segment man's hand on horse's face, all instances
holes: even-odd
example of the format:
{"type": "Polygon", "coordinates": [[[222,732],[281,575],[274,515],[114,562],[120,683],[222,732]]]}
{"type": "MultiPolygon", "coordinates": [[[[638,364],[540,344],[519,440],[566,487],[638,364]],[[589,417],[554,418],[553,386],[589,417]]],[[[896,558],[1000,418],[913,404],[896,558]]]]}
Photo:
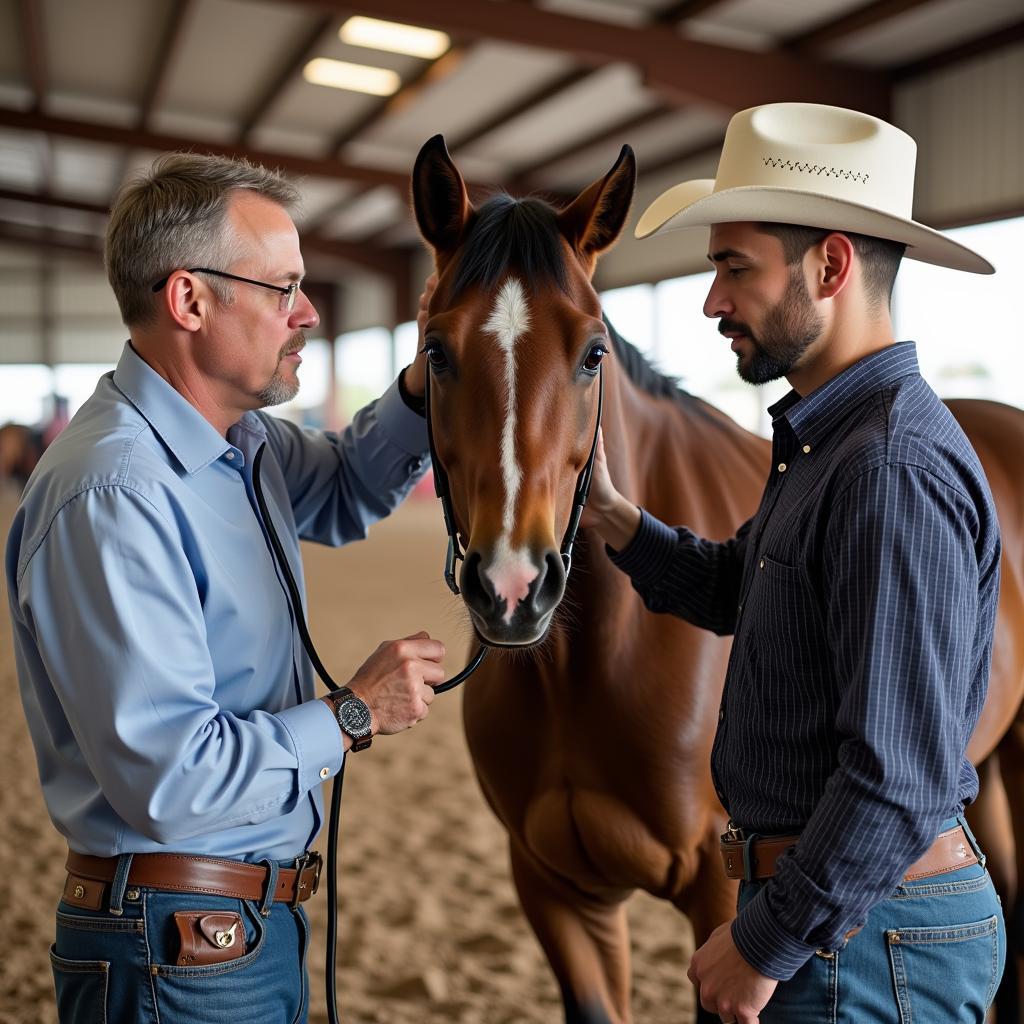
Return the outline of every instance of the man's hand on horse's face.
{"type": "Polygon", "coordinates": [[[638,507],[628,500],[615,488],[609,472],[603,439],[603,430],[599,430],[597,452],[595,457],[590,495],[580,521],[581,527],[595,529],[613,549],[622,550],[634,536],[640,523],[640,513],[638,507]]]}
{"type": "Polygon", "coordinates": [[[758,1024],[760,1012],[769,1002],[778,982],[761,974],[742,957],[733,941],[730,922],[716,928],[704,945],[694,952],[687,974],[697,990],[702,1007],[726,1021],[734,1020],[739,1024],[758,1024]]]}
{"type": "Polygon", "coordinates": [[[424,351],[425,332],[430,302],[438,282],[438,277],[435,271],[426,280],[423,291],[420,296],[417,314],[418,336],[416,357],[406,371],[404,380],[409,392],[417,397],[423,397],[425,390],[426,358],[424,351]]]}

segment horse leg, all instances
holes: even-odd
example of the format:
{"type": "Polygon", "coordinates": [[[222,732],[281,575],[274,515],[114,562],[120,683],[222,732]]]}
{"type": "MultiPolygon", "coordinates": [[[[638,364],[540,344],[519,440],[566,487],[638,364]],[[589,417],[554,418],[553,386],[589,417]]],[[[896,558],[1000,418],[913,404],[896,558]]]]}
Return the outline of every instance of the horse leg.
{"type": "Polygon", "coordinates": [[[540,864],[514,840],[510,844],[513,877],[522,907],[547,957],[561,990],[567,1024],[630,1024],[630,971],[628,929],[624,901],[603,900],[583,893],[540,864]]]}
{"type": "MultiPolygon", "coordinates": [[[[730,920],[735,916],[737,896],[737,884],[726,876],[719,850],[719,834],[721,829],[716,827],[707,832],[698,851],[697,870],[692,882],[681,890],[674,902],[676,907],[687,916],[692,926],[695,949],[703,945],[718,926],[730,920]]],[[[695,991],[696,1024],[721,1024],[718,1016],[703,1009],[699,1000],[699,995],[695,991]]]]}
{"type": "Polygon", "coordinates": [[[1010,809],[1015,847],[1016,884],[1009,897],[1003,900],[1007,929],[1007,966],[996,1002],[998,1024],[1021,1024],[1024,1020],[1024,896],[1021,891],[1021,882],[1024,877],[1024,715],[1018,712],[1018,716],[998,747],[999,769],[1010,809]]]}

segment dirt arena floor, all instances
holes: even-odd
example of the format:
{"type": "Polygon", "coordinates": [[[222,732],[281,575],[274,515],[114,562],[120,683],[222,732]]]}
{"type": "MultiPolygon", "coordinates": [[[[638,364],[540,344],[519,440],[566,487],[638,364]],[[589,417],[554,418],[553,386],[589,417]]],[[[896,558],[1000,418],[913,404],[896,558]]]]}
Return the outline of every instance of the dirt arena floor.
{"type": "MultiPolygon", "coordinates": [[[[559,1024],[562,1018],[556,984],[518,906],[509,876],[505,836],[479,794],[462,733],[459,692],[439,697],[428,720],[404,735],[377,740],[369,751],[351,759],[342,807],[340,869],[339,991],[343,1020],[350,1024],[559,1024]]],[[[445,538],[437,503],[414,498],[362,543],[336,550],[307,546],[305,556],[313,635],[325,664],[339,680],[349,677],[379,641],[426,629],[447,643],[449,674],[464,665],[468,634],[458,600],[449,596],[442,577],[445,538]]],[[[48,950],[53,934],[53,913],[63,882],[64,844],[46,816],[15,682],[7,601],[0,601],[0,750],[4,754],[0,788],[0,1024],[49,1024],[55,1020],[48,950]]],[[[693,1020],[692,995],[684,974],[691,947],[689,925],[669,906],[640,893],[629,905],[633,942],[635,1020],[644,1024],[688,1024],[693,1020]]],[[[311,951],[312,1024],[326,1024],[323,967],[326,885],[308,907],[315,928],[311,951]]],[[[15,502],[10,492],[0,495],[0,535],[5,538],[15,502]]]]}

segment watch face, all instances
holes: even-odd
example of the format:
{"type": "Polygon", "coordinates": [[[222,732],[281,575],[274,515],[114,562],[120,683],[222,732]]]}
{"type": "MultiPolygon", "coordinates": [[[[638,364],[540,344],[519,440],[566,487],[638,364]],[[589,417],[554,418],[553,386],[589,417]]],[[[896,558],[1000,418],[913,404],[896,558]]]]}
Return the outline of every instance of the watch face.
{"type": "Polygon", "coordinates": [[[369,710],[364,702],[358,698],[350,697],[341,703],[338,712],[339,721],[345,732],[354,737],[362,737],[370,734],[372,727],[372,722],[369,710]]]}

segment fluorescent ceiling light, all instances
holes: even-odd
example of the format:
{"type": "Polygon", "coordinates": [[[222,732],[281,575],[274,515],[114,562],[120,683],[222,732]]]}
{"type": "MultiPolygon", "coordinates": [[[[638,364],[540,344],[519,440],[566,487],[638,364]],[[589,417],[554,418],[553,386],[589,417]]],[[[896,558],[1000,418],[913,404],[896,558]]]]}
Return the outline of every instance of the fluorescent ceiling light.
{"type": "Polygon", "coordinates": [[[450,48],[450,37],[443,32],[361,16],[355,16],[348,19],[339,30],[340,41],[353,45],[368,47],[429,59],[437,58],[450,48]]]}
{"type": "Polygon", "coordinates": [[[309,83],[383,96],[389,96],[397,92],[401,85],[400,75],[391,70],[324,58],[317,58],[307,63],[303,72],[304,77],[309,83]]]}

